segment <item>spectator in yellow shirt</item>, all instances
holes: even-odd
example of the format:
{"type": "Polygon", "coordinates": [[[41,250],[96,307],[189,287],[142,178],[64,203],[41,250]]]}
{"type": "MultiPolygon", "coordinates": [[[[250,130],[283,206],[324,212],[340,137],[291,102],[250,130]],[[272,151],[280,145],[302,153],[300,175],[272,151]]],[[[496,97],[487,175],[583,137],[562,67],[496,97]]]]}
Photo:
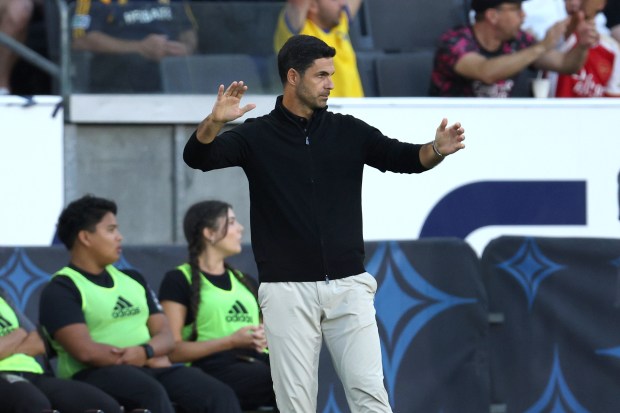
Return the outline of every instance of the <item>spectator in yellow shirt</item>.
{"type": "Polygon", "coordinates": [[[279,18],[274,39],[275,50],[279,51],[288,38],[296,34],[302,34],[311,35],[320,39],[337,50],[334,60],[335,72],[333,79],[335,86],[330,95],[334,97],[363,97],[364,93],[357,65],[356,56],[349,35],[349,26],[351,21],[356,15],[361,5],[361,0],[288,0],[279,18]]]}

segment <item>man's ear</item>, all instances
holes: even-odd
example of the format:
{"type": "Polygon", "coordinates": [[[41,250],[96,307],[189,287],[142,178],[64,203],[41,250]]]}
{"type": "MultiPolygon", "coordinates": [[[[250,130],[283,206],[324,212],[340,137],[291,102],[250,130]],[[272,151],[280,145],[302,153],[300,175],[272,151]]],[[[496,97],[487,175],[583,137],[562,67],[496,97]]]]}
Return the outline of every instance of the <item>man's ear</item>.
{"type": "Polygon", "coordinates": [[[287,81],[290,85],[295,86],[298,84],[300,77],[299,73],[294,69],[290,68],[287,73],[287,81]]]}
{"type": "Polygon", "coordinates": [[[499,14],[498,10],[494,8],[490,8],[484,11],[485,19],[494,24],[497,22],[499,14]]]}
{"type": "Polygon", "coordinates": [[[77,235],[76,242],[78,242],[83,245],[89,247],[91,244],[90,236],[90,232],[86,230],[80,230],[77,235]]]}

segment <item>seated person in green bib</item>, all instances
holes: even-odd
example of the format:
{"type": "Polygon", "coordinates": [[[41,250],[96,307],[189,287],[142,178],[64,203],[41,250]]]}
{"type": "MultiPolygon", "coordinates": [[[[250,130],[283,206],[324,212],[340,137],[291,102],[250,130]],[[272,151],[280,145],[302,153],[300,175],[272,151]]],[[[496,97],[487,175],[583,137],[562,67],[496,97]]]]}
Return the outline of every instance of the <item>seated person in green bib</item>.
{"type": "Polygon", "coordinates": [[[101,389],[116,399],[128,410],[144,408],[154,413],[175,413],[173,402],[182,412],[240,413],[240,407],[233,391],[227,386],[196,368],[171,364],[168,355],[174,346],[172,333],[154,293],[140,274],[134,271],[118,270],[112,264],[120,259],[122,238],[116,218],[117,207],[113,201],[87,195],[72,202],[62,211],[57,224],[58,237],[70,252],[70,263],[56,273],[42,292],[39,319],[58,354],[58,373],[61,377],[89,383],[101,389]]]}
{"type": "Polygon", "coordinates": [[[35,357],[45,353],[44,343],[34,326],[13,304],[0,288],[0,410],[4,413],[41,413],[42,411],[55,409],[65,413],[82,413],[88,410],[96,411],[101,410],[107,413],[121,413],[121,407],[114,399],[96,387],[83,383],[78,383],[58,378],[44,370],[35,357]]]}
{"type": "Polygon", "coordinates": [[[185,215],[183,226],[188,246],[188,262],[167,273],[161,283],[159,296],[165,313],[168,318],[176,342],[175,349],[170,355],[172,361],[190,363],[227,384],[235,391],[244,409],[254,409],[261,406],[275,406],[275,399],[266,350],[266,340],[261,322],[256,295],[256,286],[251,279],[227,264],[225,259],[240,252],[243,227],[236,219],[233,209],[229,204],[218,201],[203,201],[191,206],[185,215]]]}

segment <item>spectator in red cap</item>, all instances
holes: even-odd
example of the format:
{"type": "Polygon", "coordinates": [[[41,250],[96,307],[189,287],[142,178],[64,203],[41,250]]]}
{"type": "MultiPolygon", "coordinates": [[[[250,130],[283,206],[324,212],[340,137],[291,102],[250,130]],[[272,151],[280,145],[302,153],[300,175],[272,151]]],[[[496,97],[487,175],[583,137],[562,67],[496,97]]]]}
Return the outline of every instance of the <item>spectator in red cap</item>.
{"type": "Polygon", "coordinates": [[[430,94],[434,96],[477,97],[511,97],[517,76],[524,70],[529,67],[566,73],[573,73],[579,70],[585,61],[590,47],[597,43],[599,37],[592,21],[585,21],[583,14],[579,14],[579,22],[577,30],[579,40],[577,46],[566,52],[555,50],[569,23],[569,19],[558,22],[549,29],[542,41],[537,42],[533,36],[524,32],[521,28],[525,15],[521,6],[522,0],[472,0],[471,8],[475,13],[475,20],[472,25],[452,29],[441,36],[435,59],[431,82],[430,94]]]}

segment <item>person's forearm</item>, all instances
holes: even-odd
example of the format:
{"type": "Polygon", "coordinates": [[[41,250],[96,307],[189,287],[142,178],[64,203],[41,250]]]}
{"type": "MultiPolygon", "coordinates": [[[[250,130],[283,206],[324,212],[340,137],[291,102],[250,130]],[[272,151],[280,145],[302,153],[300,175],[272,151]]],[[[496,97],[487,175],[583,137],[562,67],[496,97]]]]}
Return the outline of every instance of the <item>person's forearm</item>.
{"type": "Polygon", "coordinates": [[[119,363],[120,357],[122,350],[117,347],[95,342],[81,344],[80,345],[73,343],[70,345],[60,343],[71,356],[81,363],[91,366],[98,367],[114,365],[119,363]]]}
{"type": "Polygon", "coordinates": [[[168,331],[170,330],[166,330],[154,335],[147,343],[153,348],[155,356],[162,356],[169,355],[173,351],[175,343],[172,334],[168,331]]]}
{"type": "Polygon", "coordinates": [[[564,57],[561,66],[558,71],[563,73],[570,74],[578,72],[584,65],[588,55],[589,49],[583,46],[577,45],[576,47],[572,48],[569,52],[564,54],[564,57]]]}
{"type": "Polygon", "coordinates": [[[234,347],[231,336],[218,339],[194,342],[182,341],[176,343],[174,350],[169,356],[172,362],[191,362],[216,353],[233,349],[234,347]]]}
{"type": "Polygon", "coordinates": [[[287,0],[287,3],[285,7],[285,12],[287,23],[290,25],[294,32],[300,31],[304,24],[307,17],[307,14],[311,4],[311,0],[287,0]]]}
{"type": "Polygon", "coordinates": [[[210,113],[199,125],[196,132],[196,137],[198,141],[204,144],[208,144],[214,141],[216,137],[222,129],[226,123],[218,122],[214,120],[213,121],[213,117],[210,113]]]}
{"type": "Polygon", "coordinates": [[[15,352],[20,353],[26,354],[32,356],[36,356],[45,353],[45,347],[43,341],[39,335],[36,331],[31,331],[24,340],[20,343],[15,352]]]}
{"type": "Polygon", "coordinates": [[[120,54],[139,53],[139,41],[127,40],[116,38],[100,32],[89,32],[83,37],[77,38],[73,40],[73,45],[74,49],[84,51],[91,51],[97,53],[109,53],[120,54]]]}
{"type": "Polygon", "coordinates": [[[352,18],[354,18],[357,14],[361,6],[362,0],[348,0],[348,5],[352,18]]]}
{"type": "Polygon", "coordinates": [[[423,145],[420,149],[419,155],[421,164],[427,169],[431,169],[440,163],[444,159],[444,155],[440,155],[433,147],[433,142],[423,145]]]}
{"type": "Polygon", "coordinates": [[[0,359],[6,358],[16,353],[16,350],[22,342],[26,339],[27,335],[26,331],[20,328],[19,328],[4,336],[0,337],[0,359]]]}
{"type": "Polygon", "coordinates": [[[481,66],[477,78],[487,84],[492,84],[498,81],[509,78],[519,73],[532,64],[545,53],[546,49],[542,44],[537,44],[514,53],[488,59],[481,66]]]}

